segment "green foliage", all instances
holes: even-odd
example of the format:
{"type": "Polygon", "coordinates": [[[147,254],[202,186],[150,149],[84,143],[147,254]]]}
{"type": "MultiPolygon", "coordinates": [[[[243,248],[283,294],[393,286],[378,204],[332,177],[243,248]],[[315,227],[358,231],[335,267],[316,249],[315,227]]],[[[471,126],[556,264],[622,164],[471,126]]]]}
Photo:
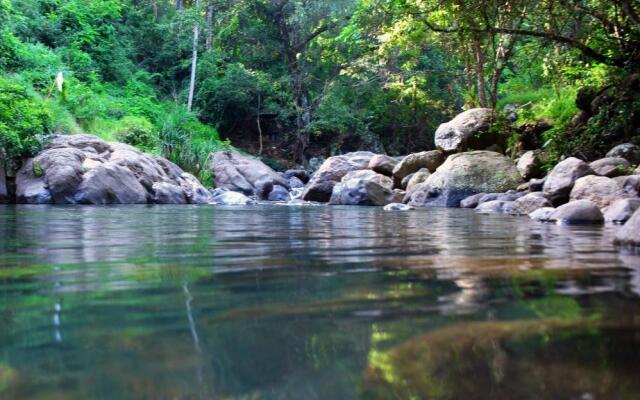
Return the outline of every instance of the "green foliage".
{"type": "Polygon", "coordinates": [[[211,181],[208,165],[210,153],[229,148],[231,143],[221,141],[216,130],[199,122],[195,116],[182,107],[176,107],[171,110],[167,110],[160,120],[160,129],[159,134],[162,154],[186,170],[193,173],[201,179],[203,183],[211,181]]]}
{"type": "Polygon", "coordinates": [[[38,152],[47,136],[51,133],[52,126],[50,113],[41,99],[29,91],[25,84],[11,76],[0,77],[0,147],[5,149],[8,159],[15,164],[23,157],[28,157],[38,152]]]}
{"type": "Polygon", "coordinates": [[[143,117],[132,116],[128,116],[123,118],[120,122],[121,127],[114,132],[114,138],[118,141],[135,146],[144,151],[154,151],[157,147],[159,143],[158,133],[155,130],[153,124],[143,117]]]}

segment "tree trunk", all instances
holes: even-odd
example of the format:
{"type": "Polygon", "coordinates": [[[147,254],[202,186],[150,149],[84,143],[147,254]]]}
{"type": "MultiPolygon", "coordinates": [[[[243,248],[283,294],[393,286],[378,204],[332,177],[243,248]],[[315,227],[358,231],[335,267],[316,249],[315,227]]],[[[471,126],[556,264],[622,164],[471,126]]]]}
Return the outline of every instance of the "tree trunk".
{"type": "Polygon", "coordinates": [[[176,10],[181,10],[183,7],[183,0],[176,0],[176,10]]]}
{"type": "Polygon", "coordinates": [[[478,101],[479,101],[481,107],[486,108],[487,106],[486,88],[485,79],[484,66],[485,62],[485,58],[480,42],[477,38],[474,38],[472,42],[472,49],[474,54],[475,62],[475,69],[478,101]]]}
{"type": "Polygon", "coordinates": [[[258,98],[257,115],[256,119],[258,131],[259,133],[259,150],[258,155],[262,156],[263,150],[263,134],[261,124],[261,105],[262,101],[260,93],[258,93],[258,98]]]}
{"type": "MultiPolygon", "coordinates": [[[[192,62],[190,84],[188,100],[188,108],[189,113],[192,110],[194,93],[195,91],[195,85],[196,73],[198,54],[198,46],[199,30],[199,26],[197,21],[193,29],[194,34],[193,37],[193,49],[192,62]]],[[[197,10],[199,1],[196,0],[195,6],[197,10]]]]}
{"type": "Polygon", "coordinates": [[[213,38],[213,5],[209,4],[207,11],[207,30],[206,47],[205,47],[207,51],[211,50],[212,46],[213,38]]]}

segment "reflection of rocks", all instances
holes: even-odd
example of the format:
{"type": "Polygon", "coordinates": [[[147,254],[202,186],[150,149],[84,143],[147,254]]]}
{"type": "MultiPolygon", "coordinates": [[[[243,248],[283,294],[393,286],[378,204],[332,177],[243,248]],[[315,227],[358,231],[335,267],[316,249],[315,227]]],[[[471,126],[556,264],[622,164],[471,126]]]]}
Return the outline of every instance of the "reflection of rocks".
{"type": "MultiPolygon", "coordinates": [[[[576,319],[565,321],[544,319],[536,321],[480,322],[455,325],[435,330],[413,338],[398,346],[369,358],[369,365],[363,377],[363,397],[369,399],[408,398],[493,399],[561,399],[583,398],[585,393],[590,393],[596,399],[630,398],[640,391],[640,383],[636,378],[637,370],[629,371],[628,353],[617,349],[638,347],[638,338],[633,336],[633,328],[622,323],[614,324],[581,321],[576,319]],[[606,362],[607,368],[601,368],[600,362],[606,362]],[[585,357],[592,362],[584,362],[585,357]]],[[[639,357],[634,353],[633,359],[639,361],[639,357]]]]}

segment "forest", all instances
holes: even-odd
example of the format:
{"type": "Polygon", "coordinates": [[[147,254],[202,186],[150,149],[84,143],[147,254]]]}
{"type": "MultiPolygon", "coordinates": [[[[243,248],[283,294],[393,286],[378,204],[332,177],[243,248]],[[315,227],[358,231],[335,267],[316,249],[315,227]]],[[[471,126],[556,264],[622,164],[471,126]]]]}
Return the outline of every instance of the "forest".
{"type": "Polygon", "coordinates": [[[396,155],[434,148],[433,136],[438,125],[472,106],[500,109],[507,123],[496,122],[494,129],[508,130],[510,151],[517,152],[517,143],[528,130],[543,127],[542,146],[554,161],[566,156],[592,158],[603,155],[614,143],[639,142],[640,103],[637,74],[640,57],[640,7],[636,1],[609,0],[179,0],[0,0],[0,145],[15,164],[37,152],[48,135],[87,132],[108,140],[124,142],[168,158],[209,184],[212,177],[205,166],[212,151],[232,146],[255,155],[275,169],[306,164],[309,160],[361,149],[396,155]],[[590,113],[582,103],[605,90],[611,90],[605,105],[590,113]]]}

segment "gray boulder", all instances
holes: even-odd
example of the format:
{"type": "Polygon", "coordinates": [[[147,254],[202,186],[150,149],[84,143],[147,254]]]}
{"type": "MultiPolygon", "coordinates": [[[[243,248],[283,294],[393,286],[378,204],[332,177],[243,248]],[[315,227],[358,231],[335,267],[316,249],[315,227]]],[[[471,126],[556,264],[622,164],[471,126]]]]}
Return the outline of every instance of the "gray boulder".
{"type": "Polygon", "coordinates": [[[546,176],[545,178],[539,179],[532,179],[527,183],[529,183],[529,187],[528,188],[530,192],[536,192],[543,191],[544,185],[546,181],[546,176]]]}
{"type": "Polygon", "coordinates": [[[493,200],[478,205],[475,209],[475,212],[481,214],[500,214],[504,212],[505,208],[510,202],[499,200],[493,200]]]}
{"type": "Polygon", "coordinates": [[[290,180],[295,177],[305,184],[309,182],[310,178],[310,176],[309,172],[303,169],[291,169],[293,170],[288,170],[284,172],[283,177],[286,179],[290,180]]]}
{"type": "Polygon", "coordinates": [[[483,108],[474,108],[466,111],[460,114],[450,121],[439,126],[435,134],[435,144],[437,148],[447,153],[478,149],[485,149],[494,144],[501,145],[504,143],[505,139],[504,135],[491,133],[489,129],[494,120],[494,110],[483,108]]]}
{"type": "Polygon", "coordinates": [[[555,208],[551,207],[544,207],[536,210],[530,214],[529,213],[529,218],[530,218],[535,221],[546,222],[551,221],[551,216],[556,210],[555,208]]]}
{"type": "Polygon", "coordinates": [[[352,171],[346,174],[341,180],[341,182],[345,182],[351,180],[365,180],[374,182],[390,190],[393,190],[393,180],[389,177],[376,172],[372,170],[358,170],[356,171],[352,171]]]}
{"type": "Polygon", "coordinates": [[[268,201],[277,202],[287,202],[291,200],[291,196],[288,190],[284,187],[279,185],[275,185],[268,195],[268,201]]]}
{"type": "Polygon", "coordinates": [[[420,170],[420,169],[424,168],[433,173],[437,168],[443,164],[445,160],[444,153],[438,150],[410,154],[404,157],[395,167],[393,171],[393,176],[397,182],[401,182],[405,177],[420,170]]]}
{"type": "Polygon", "coordinates": [[[424,182],[416,187],[409,197],[404,202],[414,206],[425,207],[429,206],[446,207],[459,207],[462,200],[474,194],[481,193],[505,192],[515,189],[522,183],[522,179],[512,160],[498,153],[485,151],[475,151],[451,155],[442,166],[424,182]]]}
{"type": "Polygon", "coordinates": [[[339,183],[334,186],[332,195],[328,204],[335,205],[379,206],[385,206],[396,201],[396,194],[391,190],[371,180],[354,179],[339,183]]]}
{"type": "Polygon", "coordinates": [[[608,157],[592,162],[589,164],[593,171],[598,175],[612,178],[619,176],[626,175],[630,165],[629,161],[623,158],[617,157],[608,157]]]}
{"type": "Polygon", "coordinates": [[[576,200],[578,201],[573,201],[559,207],[550,215],[549,220],[554,221],[560,224],[602,224],[604,221],[604,217],[601,211],[595,204],[588,200],[576,200]]]}
{"type": "Polygon", "coordinates": [[[216,187],[230,190],[240,192],[248,196],[258,196],[261,198],[267,198],[271,189],[274,185],[278,185],[289,188],[289,184],[288,180],[260,161],[251,157],[242,156],[238,152],[229,150],[230,151],[220,151],[212,154],[210,166],[214,177],[216,187]]]}
{"type": "Polygon", "coordinates": [[[190,203],[199,204],[208,202],[210,195],[195,177],[184,172],[174,164],[163,158],[144,153],[131,146],[120,143],[109,143],[90,135],[73,135],[71,136],[56,136],[44,150],[35,157],[27,160],[16,175],[16,199],[18,203],[41,204],[119,204],[166,203],[179,204],[190,203]]]}
{"type": "Polygon", "coordinates": [[[614,202],[608,207],[604,210],[604,214],[605,220],[610,222],[617,223],[625,223],[640,207],[640,199],[636,198],[631,199],[620,199],[614,202]]]}
{"type": "Polygon", "coordinates": [[[368,169],[372,170],[380,174],[387,176],[392,176],[393,170],[398,163],[396,159],[386,155],[376,155],[369,161],[368,169]]]}
{"type": "Polygon", "coordinates": [[[538,150],[532,150],[525,153],[520,157],[517,163],[517,168],[520,173],[525,180],[529,180],[535,178],[540,178],[543,176],[544,172],[542,168],[543,165],[542,160],[542,152],[538,150]]]}
{"type": "Polygon", "coordinates": [[[636,145],[630,143],[620,144],[621,145],[616,146],[607,153],[605,157],[620,157],[625,159],[633,164],[640,164],[640,147],[636,145]]]}
{"type": "Polygon", "coordinates": [[[487,194],[483,193],[479,193],[468,197],[464,199],[460,202],[460,207],[463,208],[476,208],[480,203],[480,199],[481,199],[487,194]]]}
{"type": "Polygon", "coordinates": [[[157,182],[152,185],[152,187],[154,194],[154,203],[159,204],[187,204],[187,200],[185,196],[184,192],[181,187],[171,183],[165,182],[157,182]]]}
{"type": "Polygon", "coordinates": [[[150,202],[149,193],[136,178],[132,171],[125,167],[121,166],[114,162],[107,162],[87,172],[78,188],[74,199],[76,203],[83,204],[101,205],[114,204],[145,204],[150,202]]]}
{"type": "Polygon", "coordinates": [[[552,207],[545,207],[538,209],[529,214],[529,218],[535,221],[546,222],[551,221],[551,217],[553,213],[554,213],[556,209],[552,207]]]}
{"type": "Polygon", "coordinates": [[[560,205],[568,201],[575,182],[581,177],[594,174],[594,172],[588,164],[581,160],[572,157],[564,160],[556,165],[546,178],[543,188],[543,193],[551,202],[555,206],[560,205]]]}
{"type": "Polygon", "coordinates": [[[575,183],[570,195],[571,201],[580,200],[589,200],[598,207],[602,209],[608,206],[618,199],[624,198],[635,197],[624,190],[616,180],[610,178],[599,176],[590,175],[578,179],[575,183]]]}
{"type": "Polygon", "coordinates": [[[294,176],[293,175],[290,179],[289,177],[289,187],[292,189],[297,189],[304,188],[305,185],[303,181],[301,181],[298,177],[294,176]]]}
{"type": "Polygon", "coordinates": [[[369,152],[356,152],[343,155],[331,157],[325,161],[319,169],[314,174],[302,194],[301,199],[307,201],[328,202],[332,195],[334,186],[341,181],[347,173],[358,170],[363,170],[367,168],[371,159],[376,155],[369,152]]]}
{"type": "Polygon", "coordinates": [[[615,239],[615,243],[619,245],[628,246],[640,246],[640,210],[636,210],[632,217],[631,217],[617,233],[615,239]]]}
{"type": "Polygon", "coordinates": [[[406,191],[408,192],[412,191],[415,187],[421,183],[422,183],[428,179],[431,174],[426,168],[424,168],[412,174],[406,185],[406,191]]]}
{"type": "Polygon", "coordinates": [[[551,207],[551,203],[545,198],[541,192],[533,192],[519,198],[512,202],[509,207],[505,210],[508,214],[513,215],[529,215],[539,209],[544,208],[551,207]]]}

